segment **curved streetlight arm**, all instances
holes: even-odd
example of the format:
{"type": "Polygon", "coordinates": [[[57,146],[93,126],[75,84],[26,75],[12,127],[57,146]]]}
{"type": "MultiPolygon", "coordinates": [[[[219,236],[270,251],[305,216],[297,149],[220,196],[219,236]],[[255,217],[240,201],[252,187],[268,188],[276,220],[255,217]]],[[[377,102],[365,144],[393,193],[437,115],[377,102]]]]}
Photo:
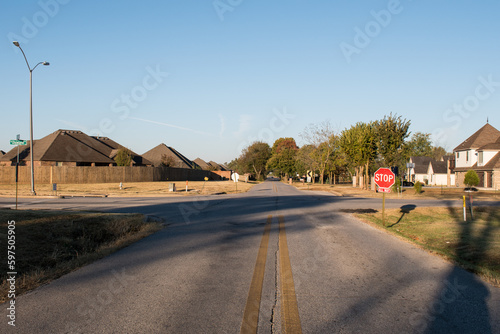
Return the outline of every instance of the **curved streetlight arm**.
{"type": "MultiPolygon", "coordinates": [[[[29,63],[26,56],[25,55],[24,51],[23,50],[19,44],[20,43],[14,42],[13,42],[15,46],[17,46],[21,51],[23,55],[29,70],[31,72],[33,71],[30,67],[29,63]]],[[[35,67],[39,65],[38,63],[35,67]]]]}
{"type": "Polygon", "coordinates": [[[44,61],[45,62],[40,62],[36,65],[35,65],[33,69],[30,70],[31,72],[34,71],[34,70],[37,66],[41,64],[45,65],[49,65],[49,63],[44,61]]]}

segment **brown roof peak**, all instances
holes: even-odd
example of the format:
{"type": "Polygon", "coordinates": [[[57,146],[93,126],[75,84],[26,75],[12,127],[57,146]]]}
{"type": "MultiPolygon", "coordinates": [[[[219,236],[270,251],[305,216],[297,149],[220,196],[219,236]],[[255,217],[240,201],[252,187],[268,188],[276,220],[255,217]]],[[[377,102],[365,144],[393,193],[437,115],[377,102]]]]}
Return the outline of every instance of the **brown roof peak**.
{"type": "Polygon", "coordinates": [[[500,131],[495,128],[488,123],[487,123],[477,131],[454,149],[454,153],[456,151],[472,149],[476,149],[488,144],[494,143],[500,139],[500,131]]]}

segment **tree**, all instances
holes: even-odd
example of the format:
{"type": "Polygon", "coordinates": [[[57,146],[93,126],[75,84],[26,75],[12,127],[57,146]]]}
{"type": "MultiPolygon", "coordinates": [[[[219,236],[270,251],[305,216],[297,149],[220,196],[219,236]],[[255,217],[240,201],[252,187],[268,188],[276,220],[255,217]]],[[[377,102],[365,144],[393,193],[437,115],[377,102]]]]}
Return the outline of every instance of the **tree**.
{"type": "Polygon", "coordinates": [[[308,170],[316,170],[314,158],[312,158],[312,154],[316,146],[308,144],[300,147],[296,154],[295,170],[301,175],[305,175],[308,170]]]}
{"type": "Polygon", "coordinates": [[[443,157],[447,155],[446,149],[440,146],[436,147],[433,147],[432,150],[432,155],[431,155],[434,160],[440,161],[443,157]]]}
{"type": "Polygon", "coordinates": [[[272,155],[267,164],[267,169],[272,169],[287,177],[295,170],[295,159],[298,148],[294,139],[292,138],[279,138],[274,142],[272,149],[272,155]]]}
{"type": "Polygon", "coordinates": [[[405,147],[405,140],[409,135],[409,127],[411,122],[401,118],[402,116],[392,115],[392,112],[389,116],[385,116],[382,120],[376,122],[376,130],[378,141],[378,151],[379,155],[383,161],[384,165],[389,166],[396,166],[403,165],[407,158],[407,154],[403,154],[408,151],[405,147]]]}
{"type": "Polygon", "coordinates": [[[325,121],[319,124],[312,124],[305,128],[305,130],[300,134],[302,138],[308,142],[308,144],[315,146],[311,156],[320,173],[320,181],[322,185],[324,181],[325,170],[328,168],[328,164],[331,162],[330,158],[336,149],[338,149],[338,138],[335,134],[329,122],[325,121]]]}
{"type": "Polygon", "coordinates": [[[244,168],[246,172],[250,172],[255,173],[257,179],[259,180],[265,175],[266,169],[266,165],[271,156],[272,152],[270,146],[266,143],[260,141],[256,141],[243,150],[242,154],[239,159],[240,161],[240,165],[244,168]]]}
{"type": "Polygon", "coordinates": [[[473,170],[469,170],[465,175],[464,180],[464,184],[469,188],[473,187],[478,185],[480,181],[478,174],[473,170]]]}
{"type": "Polygon", "coordinates": [[[117,166],[130,166],[133,159],[132,152],[128,148],[122,147],[117,152],[116,156],[114,158],[115,163],[116,161],[117,166]]]}
{"type": "Polygon", "coordinates": [[[168,156],[165,154],[164,153],[161,157],[161,166],[168,167],[175,167],[175,162],[173,157],[172,156],[168,156]]]}
{"type": "Polygon", "coordinates": [[[367,123],[360,122],[348,129],[344,130],[341,134],[339,141],[339,145],[344,155],[350,169],[354,169],[356,180],[365,172],[365,179],[364,186],[367,187],[368,183],[369,168],[370,162],[374,161],[377,155],[377,124],[373,122],[367,123]]]}
{"type": "Polygon", "coordinates": [[[433,148],[429,133],[416,132],[412,136],[410,140],[407,144],[409,153],[408,151],[407,157],[414,156],[420,156],[433,157],[433,148]]]}
{"type": "Polygon", "coordinates": [[[230,162],[225,164],[230,168],[228,169],[235,171],[239,174],[243,174],[244,172],[244,167],[242,167],[239,157],[235,159],[234,159],[230,162]]]}

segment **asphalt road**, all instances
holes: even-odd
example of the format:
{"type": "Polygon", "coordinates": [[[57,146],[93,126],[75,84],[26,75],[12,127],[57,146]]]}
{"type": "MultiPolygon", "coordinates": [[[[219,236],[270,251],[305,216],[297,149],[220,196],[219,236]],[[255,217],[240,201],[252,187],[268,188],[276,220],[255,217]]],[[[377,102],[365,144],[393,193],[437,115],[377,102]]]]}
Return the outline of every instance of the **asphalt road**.
{"type": "MultiPolygon", "coordinates": [[[[234,333],[250,331],[256,326],[259,333],[279,332],[333,333],[500,333],[500,291],[471,274],[392,236],[371,227],[342,212],[347,209],[381,209],[381,199],[340,198],[323,193],[302,192],[279,182],[264,182],[245,194],[178,198],[108,198],[22,199],[19,206],[26,208],[77,209],[128,212],[139,212],[163,218],[168,225],[165,229],[104,259],[76,271],[17,299],[16,333],[234,333]]],[[[429,206],[459,206],[461,201],[414,201],[390,200],[386,206],[399,208],[404,205],[429,206]]],[[[0,325],[0,333],[13,332],[4,315],[0,325]]],[[[0,208],[14,204],[11,199],[0,199],[0,208]]]]}

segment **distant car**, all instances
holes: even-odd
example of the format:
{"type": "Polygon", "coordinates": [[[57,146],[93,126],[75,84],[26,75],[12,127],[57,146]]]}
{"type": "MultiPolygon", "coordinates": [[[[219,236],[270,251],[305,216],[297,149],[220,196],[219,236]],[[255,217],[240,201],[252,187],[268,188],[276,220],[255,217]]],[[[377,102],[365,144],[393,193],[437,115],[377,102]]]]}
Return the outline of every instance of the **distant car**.
{"type": "Polygon", "coordinates": [[[478,189],[474,187],[470,187],[472,188],[465,188],[464,190],[467,192],[474,191],[474,192],[478,191],[478,189]]]}
{"type": "Polygon", "coordinates": [[[403,181],[403,186],[406,187],[410,187],[414,186],[414,183],[409,181],[403,181]]]}

